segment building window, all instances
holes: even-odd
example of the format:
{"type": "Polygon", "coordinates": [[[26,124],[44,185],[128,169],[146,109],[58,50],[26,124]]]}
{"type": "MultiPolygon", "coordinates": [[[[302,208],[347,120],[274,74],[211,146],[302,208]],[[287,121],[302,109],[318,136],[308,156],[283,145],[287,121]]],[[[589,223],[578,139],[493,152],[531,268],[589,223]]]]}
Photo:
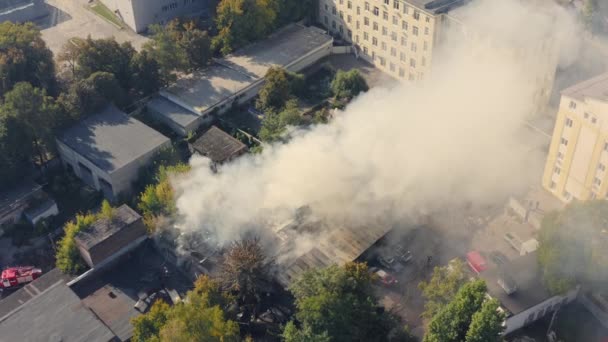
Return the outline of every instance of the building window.
{"type": "Polygon", "coordinates": [[[568,140],[562,137],[560,140],[560,143],[565,146],[569,145],[568,144],[568,140]]]}
{"type": "Polygon", "coordinates": [[[401,37],[401,45],[403,46],[407,46],[407,41],[406,37],[401,37]]]}
{"type": "Polygon", "coordinates": [[[370,10],[370,4],[367,2],[365,2],[365,3],[364,7],[365,5],[365,10],[368,11],[370,10]]]}
{"type": "Polygon", "coordinates": [[[382,35],[385,36],[388,34],[388,31],[386,27],[382,27],[382,35]]]}
{"type": "Polygon", "coordinates": [[[360,27],[360,23],[357,19],[356,24],[356,29],[359,29],[360,27]]]}
{"type": "Polygon", "coordinates": [[[343,27],[341,24],[339,27],[339,31],[342,35],[343,33],[343,27]]]}
{"type": "Polygon", "coordinates": [[[413,16],[415,20],[419,20],[420,18],[420,14],[419,10],[414,10],[413,16]]]}
{"type": "Polygon", "coordinates": [[[396,56],[396,48],[392,47],[391,48],[391,56],[394,56],[392,57],[396,56]]]}
{"type": "Polygon", "coordinates": [[[429,35],[429,28],[427,27],[425,27],[424,32],[425,35],[429,35]]]}
{"type": "Polygon", "coordinates": [[[570,118],[566,118],[565,122],[565,126],[570,127],[572,127],[573,123],[573,122],[570,118]]]}
{"type": "Polygon", "coordinates": [[[391,0],[384,0],[384,4],[387,5],[389,5],[390,1],[391,0]]]}
{"type": "Polygon", "coordinates": [[[427,16],[425,19],[427,23],[430,23],[430,17],[427,16]]]}
{"type": "Polygon", "coordinates": [[[395,71],[395,65],[391,62],[389,65],[390,71],[393,72],[395,71]]]}
{"type": "Polygon", "coordinates": [[[336,29],[336,23],[333,19],[332,21],[332,28],[335,29],[336,29]]]}
{"type": "Polygon", "coordinates": [[[352,32],[349,28],[349,30],[347,30],[348,37],[351,38],[352,38],[352,32]]]}
{"type": "Polygon", "coordinates": [[[426,51],[428,50],[428,43],[429,42],[425,41],[423,43],[423,50],[426,51]]]}
{"type": "Polygon", "coordinates": [[[414,68],[416,66],[416,62],[415,59],[411,58],[410,61],[410,66],[414,68]]]}
{"type": "Polygon", "coordinates": [[[337,11],[335,6],[333,7],[332,8],[332,14],[335,15],[337,14],[337,11]]]}
{"type": "Polygon", "coordinates": [[[376,46],[378,45],[378,41],[376,37],[372,37],[372,45],[376,46]]]}
{"type": "Polygon", "coordinates": [[[408,29],[408,24],[405,20],[403,21],[402,22],[402,29],[405,31],[409,30],[408,29]]]}
{"type": "Polygon", "coordinates": [[[557,158],[558,160],[562,160],[564,156],[563,153],[559,152],[557,154],[557,158]]]}
{"type": "Polygon", "coordinates": [[[363,47],[363,53],[366,55],[368,55],[368,48],[367,47],[363,47]]]}
{"type": "Polygon", "coordinates": [[[356,9],[357,15],[360,15],[360,8],[361,7],[357,6],[357,11],[356,9]]]}
{"type": "Polygon", "coordinates": [[[344,1],[345,0],[339,0],[339,4],[342,5],[343,5],[344,1]]]}
{"type": "Polygon", "coordinates": [[[604,147],[604,151],[607,151],[608,153],[608,142],[606,143],[605,143],[604,147]]]}
{"type": "Polygon", "coordinates": [[[553,172],[557,175],[559,175],[561,171],[562,170],[558,167],[555,167],[553,172]]]}
{"type": "Polygon", "coordinates": [[[324,21],[327,26],[329,24],[328,17],[326,16],[324,16],[324,21]]]}
{"type": "Polygon", "coordinates": [[[405,3],[403,6],[403,12],[404,14],[408,14],[409,13],[409,9],[407,5],[405,3]]]}
{"type": "Polygon", "coordinates": [[[374,22],[373,25],[373,30],[378,31],[379,26],[378,23],[374,22]]]}
{"type": "Polygon", "coordinates": [[[601,185],[601,179],[600,179],[597,177],[595,177],[593,181],[593,184],[599,186],[601,185]]]}
{"type": "Polygon", "coordinates": [[[400,60],[404,62],[406,61],[406,57],[405,53],[401,52],[400,53],[400,60]]]}
{"type": "Polygon", "coordinates": [[[413,30],[412,32],[414,36],[418,36],[418,27],[414,26],[413,25],[413,30]]]}
{"type": "Polygon", "coordinates": [[[576,109],[577,104],[575,103],[577,102],[571,101],[570,100],[569,108],[572,109],[576,109]]]}
{"type": "Polygon", "coordinates": [[[384,11],[383,14],[383,19],[388,21],[389,17],[388,12],[384,11]]]}
{"type": "Polygon", "coordinates": [[[328,12],[329,10],[329,8],[327,4],[325,4],[324,7],[325,7],[325,11],[328,12]]]}
{"type": "Polygon", "coordinates": [[[393,2],[393,6],[395,10],[396,8],[398,11],[399,7],[399,0],[394,0],[393,2]]]}
{"type": "Polygon", "coordinates": [[[348,9],[352,9],[352,2],[350,1],[347,2],[347,7],[348,9]]]}
{"type": "Polygon", "coordinates": [[[564,191],[563,193],[563,197],[567,200],[569,200],[573,197],[572,196],[568,191],[564,191]]]}
{"type": "Polygon", "coordinates": [[[392,21],[393,25],[398,25],[399,23],[399,21],[397,17],[396,16],[392,16],[392,21]]]}
{"type": "Polygon", "coordinates": [[[384,57],[379,57],[381,65],[384,66],[385,66],[386,62],[384,57]]]}
{"type": "Polygon", "coordinates": [[[587,119],[589,118],[590,114],[587,112],[584,113],[584,118],[587,119]]]}
{"type": "Polygon", "coordinates": [[[355,38],[355,42],[358,43],[359,43],[359,35],[356,35],[355,38]]]}
{"type": "Polygon", "coordinates": [[[378,7],[374,7],[373,14],[377,16],[379,15],[379,9],[378,7]]]}
{"type": "Polygon", "coordinates": [[[364,36],[363,37],[365,41],[369,40],[369,37],[368,32],[364,32],[364,36]]]}
{"type": "Polygon", "coordinates": [[[416,43],[414,43],[412,42],[411,46],[411,50],[412,52],[416,52],[417,51],[417,47],[416,43]]]}
{"type": "Polygon", "coordinates": [[[369,26],[369,18],[365,17],[364,18],[364,25],[369,26]]]}
{"type": "Polygon", "coordinates": [[[397,41],[397,33],[395,32],[391,32],[391,37],[392,41],[397,41]]]}
{"type": "Polygon", "coordinates": [[[600,163],[598,165],[598,170],[602,171],[603,172],[604,172],[606,168],[604,164],[600,163]]]}
{"type": "Polygon", "coordinates": [[[351,23],[352,19],[351,15],[347,15],[347,23],[351,23]]]}
{"type": "Polygon", "coordinates": [[[402,77],[402,79],[405,75],[405,70],[403,68],[399,68],[399,77],[402,77]]]}
{"type": "Polygon", "coordinates": [[[555,189],[556,185],[557,184],[553,181],[551,181],[550,186],[549,184],[550,189],[555,189]]]}
{"type": "Polygon", "coordinates": [[[423,57],[421,59],[421,64],[422,66],[426,66],[426,59],[427,58],[423,57]]]}
{"type": "Polygon", "coordinates": [[[342,20],[344,16],[343,14],[343,11],[339,11],[339,16],[342,20]]]}
{"type": "Polygon", "coordinates": [[[381,44],[381,48],[384,52],[385,51],[387,50],[387,46],[385,42],[382,42],[381,44]]]}
{"type": "Polygon", "coordinates": [[[596,117],[592,117],[591,122],[593,123],[591,124],[596,124],[597,122],[597,118],[596,117]]]}

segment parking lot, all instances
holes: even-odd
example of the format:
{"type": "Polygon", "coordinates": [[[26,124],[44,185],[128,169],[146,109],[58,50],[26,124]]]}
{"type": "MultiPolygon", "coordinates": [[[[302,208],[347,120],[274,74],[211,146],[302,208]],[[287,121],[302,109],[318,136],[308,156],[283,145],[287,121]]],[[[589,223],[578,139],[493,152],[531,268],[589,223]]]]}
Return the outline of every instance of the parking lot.
{"type": "Polygon", "coordinates": [[[128,29],[121,29],[102,18],[98,16],[88,9],[89,1],[85,0],[46,0],[50,14],[37,23],[42,30],[42,36],[49,48],[57,55],[70,38],[76,37],[85,38],[89,36],[96,39],[103,38],[115,37],[119,43],[130,41],[136,49],[140,49],[141,47],[148,39],[128,29]]]}

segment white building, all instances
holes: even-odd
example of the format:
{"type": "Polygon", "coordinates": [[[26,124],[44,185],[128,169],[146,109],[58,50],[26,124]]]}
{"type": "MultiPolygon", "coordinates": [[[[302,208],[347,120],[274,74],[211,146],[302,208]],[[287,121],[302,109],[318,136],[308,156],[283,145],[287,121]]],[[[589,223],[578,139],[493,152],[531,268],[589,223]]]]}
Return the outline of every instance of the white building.
{"type": "Polygon", "coordinates": [[[103,192],[105,197],[113,199],[121,193],[130,191],[132,184],[138,175],[140,168],[146,165],[159,150],[170,145],[169,139],[141,122],[128,116],[114,106],[108,106],[104,111],[88,117],[64,132],[57,140],[58,150],[62,160],[67,169],[72,171],[87,184],[103,192]]]}
{"type": "Polygon", "coordinates": [[[103,3],[119,17],[127,25],[135,31],[139,33],[145,31],[151,24],[164,24],[177,17],[201,17],[208,16],[209,10],[209,0],[99,0],[103,3]]]}
{"type": "Polygon", "coordinates": [[[269,68],[276,66],[282,67],[291,72],[298,72],[311,65],[332,52],[333,38],[318,28],[292,24],[281,29],[264,40],[250,45],[224,58],[215,60],[211,66],[181,78],[174,84],[160,91],[160,95],[149,102],[147,106],[149,113],[181,135],[187,135],[198,128],[212,121],[214,114],[222,114],[234,104],[241,104],[255,97],[263,84],[264,77],[269,68]]]}

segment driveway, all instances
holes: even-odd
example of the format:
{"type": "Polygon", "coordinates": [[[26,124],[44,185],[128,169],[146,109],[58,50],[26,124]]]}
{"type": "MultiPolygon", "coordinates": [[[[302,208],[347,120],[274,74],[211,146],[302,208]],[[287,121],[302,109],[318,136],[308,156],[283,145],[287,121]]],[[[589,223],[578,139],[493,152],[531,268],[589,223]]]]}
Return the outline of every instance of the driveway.
{"type": "Polygon", "coordinates": [[[51,8],[51,13],[43,22],[39,24],[42,28],[42,36],[48,46],[56,56],[71,37],[87,38],[89,36],[95,39],[104,38],[115,37],[119,43],[130,41],[134,47],[139,50],[148,39],[128,29],[120,29],[87,9],[88,4],[88,0],[46,0],[46,2],[51,8]]]}

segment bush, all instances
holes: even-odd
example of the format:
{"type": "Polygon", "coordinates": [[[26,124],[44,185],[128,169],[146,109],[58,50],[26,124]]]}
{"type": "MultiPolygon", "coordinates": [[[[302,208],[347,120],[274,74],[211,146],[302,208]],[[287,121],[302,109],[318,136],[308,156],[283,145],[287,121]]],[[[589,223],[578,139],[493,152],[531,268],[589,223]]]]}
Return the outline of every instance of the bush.
{"type": "Polygon", "coordinates": [[[337,72],[335,77],[331,84],[332,91],[334,95],[337,99],[351,99],[358,95],[362,92],[366,92],[369,88],[366,81],[356,68],[347,72],[340,70],[337,72]]]}

